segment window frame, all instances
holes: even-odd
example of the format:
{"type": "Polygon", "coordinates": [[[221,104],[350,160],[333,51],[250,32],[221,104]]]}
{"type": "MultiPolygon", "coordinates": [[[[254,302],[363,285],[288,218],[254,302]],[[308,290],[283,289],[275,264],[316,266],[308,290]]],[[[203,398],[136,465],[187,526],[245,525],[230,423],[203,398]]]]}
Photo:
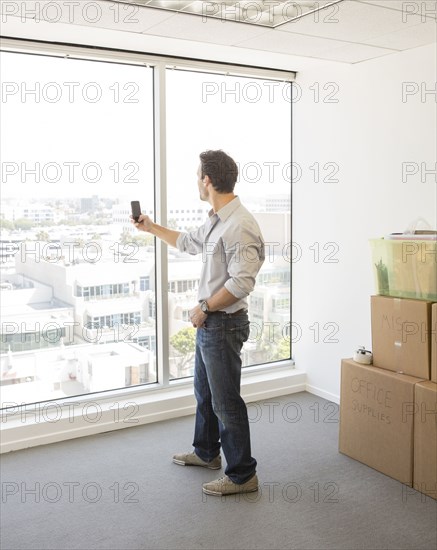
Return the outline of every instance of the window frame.
{"type": "MultiPolygon", "coordinates": [[[[154,69],[153,86],[154,106],[154,173],[155,217],[157,224],[167,225],[168,211],[167,207],[166,140],[166,71],[170,69],[219,74],[230,76],[242,76],[293,83],[297,77],[294,71],[202,60],[173,56],[168,56],[107,48],[79,46],[59,43],[9,38],[2,38],[0,48],[3,52],[104,62],[109,63],[145,66],[154,69]]],[[[168,311],[168,262],[167,245],[162,241],[157,240],[155,251],[155,289],[154,304],[156,315],[156,331],[155,335],[157,379],[156,383],[145,384],[57,399],[60,402],[78,401],[82,402],[95,401],[100,398],[104,400],[115,397],[127,397],[142,394],[149,391],[166,390],[192,384],[192,377],[177,379],[170,379],[169,342],[169,316],[162,313],[168,311]]],[[[284,367],[294,367],[293,353],[291,359],[244,367],[242,375],[261,371],[272,372],[276,366],[282,371],[284,367]]],[[[76,287],[81,289],[81,296],[84,301],[96,299],[91,294],[91,287],[76,287]]],[[[292,265],[290,262],[290,303],[291,301],[292,265]]],[[[292,124],[292,102],[290,102],[290,123],[292,124]]],[[[43,402],[25,404],[27,408],[43,402]]],[[[292,187],[290,183],[290,194],[292,206],[292,187]]],[[[290,324],[292,321],[292,312],[290,307],[290,324]]],[[[292,163],[292,150],[290,150],[290,160],[292,163]]]]}

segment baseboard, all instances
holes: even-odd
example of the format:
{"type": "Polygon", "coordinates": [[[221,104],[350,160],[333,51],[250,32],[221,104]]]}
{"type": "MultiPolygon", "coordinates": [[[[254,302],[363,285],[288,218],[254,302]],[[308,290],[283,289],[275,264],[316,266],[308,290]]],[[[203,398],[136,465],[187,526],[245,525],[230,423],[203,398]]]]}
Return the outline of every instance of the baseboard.
{"type": "Polygon", "coordinates": [[[326,391],[314,386],[307,384],[306,383],[305,388],[307,392],[323,398],[338,404],[340,403],[340,396],[326,391]]]}

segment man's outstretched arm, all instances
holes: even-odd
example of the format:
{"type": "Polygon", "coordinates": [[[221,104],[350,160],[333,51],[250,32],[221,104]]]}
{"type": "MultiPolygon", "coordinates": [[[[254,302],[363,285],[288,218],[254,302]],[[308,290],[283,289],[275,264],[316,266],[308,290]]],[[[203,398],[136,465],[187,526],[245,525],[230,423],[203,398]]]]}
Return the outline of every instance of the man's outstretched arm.
{"type": "Polygon", "coordinates": [[[161,226],[153,222],[149,216],[142,214],[139,218],[139,222],[133,222],[136,227],[142,231],[148,232],[162,240],[166,243],[171,246],[176,247],[176,243],[179,236],[180,232],[161,226]]]}

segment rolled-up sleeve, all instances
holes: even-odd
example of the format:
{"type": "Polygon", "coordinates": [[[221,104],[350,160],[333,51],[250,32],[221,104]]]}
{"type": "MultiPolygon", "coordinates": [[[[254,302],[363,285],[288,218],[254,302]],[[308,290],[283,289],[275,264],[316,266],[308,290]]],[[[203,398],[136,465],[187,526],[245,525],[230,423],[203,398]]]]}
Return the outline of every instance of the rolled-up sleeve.
{"type": "Polygon", "coordinates": [[[201,253],[203,249],[204,238],[205,232],[205,226],[203,225],[194,231],[190,232],[181,232],[176,242],[176,246],[181,252],[185,252],[194,255],[201,253]]]}
{"type": "Polygon", "coordinates": [[[264,242],[261,235],[251,227],[240,227],[235,240],[231,243],[227,243],[226,250],[226,254],[229,278],[224,285],[227,290],[237,298],[241,299],[247,297],[253,290],[255,285],[256,277],[265,259],[265,249],[264,242]]]}

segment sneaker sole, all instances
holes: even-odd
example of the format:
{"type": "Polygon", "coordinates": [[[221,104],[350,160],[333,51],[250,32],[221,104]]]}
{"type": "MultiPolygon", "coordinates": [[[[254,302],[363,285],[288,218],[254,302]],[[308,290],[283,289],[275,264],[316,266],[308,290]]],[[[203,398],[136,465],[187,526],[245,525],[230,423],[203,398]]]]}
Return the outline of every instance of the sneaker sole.
{"type": "Polygon", "coordinates": [[[232,492],[228,492],[224,493],[203,488],[203,493],[210,495],[217,496],[228,496],[238,494],[242,494],[255,492],[259,490],[259,486],[255,488],[246,490],[232,492]]]}
{"type": "Polygon", "coordinates": [[[173,463],[184,466],[194,466],[201,467],[213,470],[218,470],[222,468],[222,466],[213,466],[197,464],[188,463],[181,460],[173,459],[173,463]]]}

